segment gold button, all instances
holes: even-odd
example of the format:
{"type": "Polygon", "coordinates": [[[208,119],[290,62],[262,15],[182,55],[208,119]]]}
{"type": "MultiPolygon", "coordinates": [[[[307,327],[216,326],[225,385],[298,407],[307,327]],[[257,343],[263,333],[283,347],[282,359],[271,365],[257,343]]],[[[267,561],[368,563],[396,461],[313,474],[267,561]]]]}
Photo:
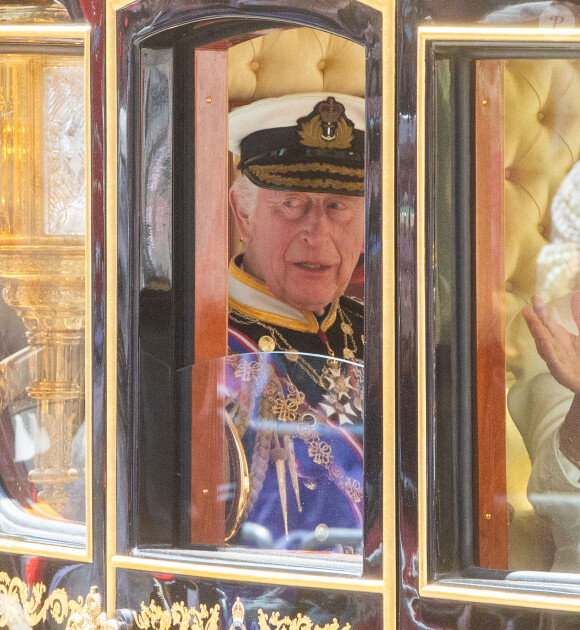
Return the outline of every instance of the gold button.
{"type": "Polygon", "coordinates": [[[275,350],[276,346],[274,339],[267,335],[263,335],[259,340],[258,344],[260,348],[263,352],[272,352],[275,350]]]}

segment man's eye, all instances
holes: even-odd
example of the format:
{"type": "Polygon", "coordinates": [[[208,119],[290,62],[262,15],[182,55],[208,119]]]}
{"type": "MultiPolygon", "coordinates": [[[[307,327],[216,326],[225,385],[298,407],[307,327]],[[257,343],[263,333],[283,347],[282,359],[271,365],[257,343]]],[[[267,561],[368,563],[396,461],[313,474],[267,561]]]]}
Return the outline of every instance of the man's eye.
{"type": "Polygon", "coordinates": [[[303,203],[296,199],[290,199],[282,202],[282,206],[285,216],[291,219],[299,218],[303,215],[305,208],[303,203]]]}

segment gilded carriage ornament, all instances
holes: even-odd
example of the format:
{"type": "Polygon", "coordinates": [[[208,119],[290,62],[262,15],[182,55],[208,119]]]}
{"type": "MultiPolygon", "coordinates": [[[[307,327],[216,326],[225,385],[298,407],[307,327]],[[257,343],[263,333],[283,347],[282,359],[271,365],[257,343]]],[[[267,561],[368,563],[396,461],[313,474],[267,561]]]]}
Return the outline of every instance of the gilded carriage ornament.
{"type": "Polygon", "coordinates": [[[309,617],[300,613],[295,617],[286,616],[282,618],[279,612],[273,612],[269,616],[260,609],[258,611],[258,624],[260,630],[350,630],[352,626],[348,623],[341,627],[336,618],[331,622],[321,626],[317,624],[315,625],[309,617]]]}
{"type": "Polygon", "coordinates": [[[232,623],[230,626],[230,630],[246,630],[246,627],[244,623],[244,617],[245,613],[243,605],[239,597],[237,597],[235,602],[232,608],[232,623]]]}
{"type": "Polygon", "coordinates": [[[115,620],[108,618],[105,612],[102,611],[102,598],[96,586],[92,586],[87,596],[85,605],[80,612],[73,613],[67,621],[66,630],[119,630],[119,623],[115,620]]]}
{"type": "Polygon", "coordinates": [[[174,603],[170,610],[163,609],[152,600],[148,607],[142,601],[140,613],[133,612],[135,626],[141,630],[168,630],[175,626],[182,630],[218,630],[220,619],[220,606],[217,604],[208,611],[207,605],[201,604],[199,610],[195,607],[189,608],[182,602],[174,603]]]}
{"type": "Polygon", "coordinates": [[[67,616],[78,614],[83,610],[83,599],[80,595],[77,601],[70,599],[64,588],[55,589],[46,597],[46,586],[42,583],[35,583],[29,587],[24,581],[17,577],[11,578],[6,572],[0,572],[0,627],[13,627],[24,623],[31,628],[47,620],[50,615],[56,623],[63,623],[67,616]]]}

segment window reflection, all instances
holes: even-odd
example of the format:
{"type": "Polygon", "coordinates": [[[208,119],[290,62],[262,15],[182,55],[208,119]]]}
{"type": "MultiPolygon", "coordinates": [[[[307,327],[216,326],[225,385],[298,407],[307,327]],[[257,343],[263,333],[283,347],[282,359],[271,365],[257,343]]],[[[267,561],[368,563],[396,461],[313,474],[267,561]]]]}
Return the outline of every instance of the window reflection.
{"type": "Polygon", "coordinates": [[[363,372],[361,364],[322,356],[288,352],[284,353],[246,353],[200,363],[180,372],[180,380],[185,384],[191,382],[199,395],[199,381],[208,382],[209,396],[213,393],[218,417],[222,418],[218,436],[198,449],[194,444],[196,469],[212,466],[212,474],[203,476],[199,505],[192,506],[194,513],[207,520],[209,514],[207,497],[215,496],[218,503],[214,525],[219,528],[221,519],[227,542],[234,545],[264,549],[286,549],[339,552],[348,554],[361,553],[363,493],[362,473],[363,451],[363,372]],[[219,442],[226,454],[222,468],[216,455],[219,442]]]}
{"type": "Polygon", "coordinates": [[[2,143],[0,166],[0,284],[2,288],[0,358],[0,439],[3,456],[0,467],[1,483],[0,535],[64,542],[78,546],[84,544],[86,451],[85,428],[85,370],[86,230],[84,74],[83,61],[76,47],[69,55],[38,53],[32,50],[0,55],[0,108],[2,143]],[[43,517],[43,527],[39,528],[33,517],[43,517]]]}

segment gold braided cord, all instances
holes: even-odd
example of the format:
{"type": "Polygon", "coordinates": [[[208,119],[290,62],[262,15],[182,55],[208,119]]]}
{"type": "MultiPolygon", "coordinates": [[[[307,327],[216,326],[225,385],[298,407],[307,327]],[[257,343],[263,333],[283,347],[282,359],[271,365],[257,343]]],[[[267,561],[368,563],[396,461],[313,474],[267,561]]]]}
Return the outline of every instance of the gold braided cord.
{"type": "Polygon", "coordinates": [[[364,182],[344,182],[339,180],[319,179],[308,179],[300,177],[288,177],[280,175],[272,175],[265,173],[259,173],[258,170],[263,167],[255,166],[251,166],[247,169],[263,182],[271,184],[280,187],[294,187],[318,189],[342,189],[353,192],[364,192],[364,182]]]}
{"type": "Polygon", "coordinates": [[[314,625],[312,621],[308,616],[298,613],[296,617],[292,618],[286,616],[281,618],[280,612],[274,612],[269,616],[260,609],[258,611],[258,624],[260,630],[350,630],[352,626],[348,623],[341,628],[336,618],[330,623],[325,624],[324,626],[314,625]]]}
{"type": "Polygon", "coordinates": [[[49,614],[58,624],[63,623],[65,619],[74,613],[80,613],[83,607],[83,599],[80,595],[77,600],[70,600],[64,588],[55,589],[45,598],[46,586],[42,583],[33,583],[30,588],[24,581],[17,577],[11,578],[6,572],[0,572],[0,628],[16,626],[25,621],[28,626],[33,627],[47,620],[49,614]]]}
{"type": "Polygon", "coordinates": [[[326,172],[348,176],[358,177],[362,179],[364,176],[364,169],[344,166],[339,166],[326,163],[314,162],[312,163],[284,164],[262,165],[255,165],[248,167],[251,169],[259,169],[264,172],[269,174],[276,173],[301,172],[305,171],[326,172]]]}
{"type": "Polygon", "coordinates": [[[271,326],[264,322],[234,310],[230,310],[229,318],[236,323],[244,325],[253,324],[257,324],[261,326],[270,333],[276,344],[277,348],[288,352],[291,356],[285,357],[291,361],[296,361],[306,374],[320,387],[324,387],[324,384],[316,371],[301,355],[283,336],[275,327],[271,326]]]}
{"type": "Polygon", "coordinates": [[[148,607],[142,601],[140,613],[133,612],[135,626],[141,630],[168,630],[174,626],[178,626],[180,630],[218,630],[220,623],[220,607],[218,603],[208,611],[206,604],[201,604],[199,610],[194,607],[189,608],[182,602],[177,602],[172,605],[171,610],[167,610],[157,605],[152,599],[148,607]]]}

